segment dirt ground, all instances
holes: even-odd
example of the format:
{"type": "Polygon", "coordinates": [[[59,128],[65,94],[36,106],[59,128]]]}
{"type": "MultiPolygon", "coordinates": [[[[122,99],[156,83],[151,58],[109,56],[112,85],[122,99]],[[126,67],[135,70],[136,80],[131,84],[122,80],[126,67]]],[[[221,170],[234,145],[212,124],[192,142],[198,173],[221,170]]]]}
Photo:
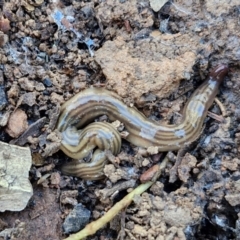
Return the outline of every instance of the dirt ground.
{"type": "Polygon", "coordinates": [[[173,160],[169,163],[159,179],[148,191],[136,198],[130,206],[110,223],[88,239],[146,239],[151,240],[176,239],[240,239],[240,79],[240,27],[240,0],[205,0],[187,1],[180,0],[168,1],[160,10],[152,11],[154,1],[101,0],[85,1],[56,0],[52,1],[34,0],[17,1],[13,0],[0,0],[0,141],[30,147],[33,159],[33,163],[29,176],[34,192],[26,208],[19,212],[7,211],[0,213],[0,239],[33,239],[52,240],[63,239],[69,235],[63,229],[63,221],[76,204],[80,203],[90,211],[90,222],[100,217],[133,188],[139,185],[139,176],[161,159],[162,153],[152,154],[125,141],[118,157],[120,163],[118,167],[109,163],[105,168],[106,179],[97,181],[84,181],[78,178],[63,175],[60,170],[61,165],[69,159],[60,150],[60,137],[55,127],[59,112],[59,106],[77,93],[91,86],[102,87],[117,93],[127,105],[134,105],[150,119],[171,123],[179,121],[182,108],[192,93],[206,77],[210,69],[221,63],[229,65],[229,72],[220,88],[218,97],[223,107],[221,110],[215,102],[209,111],[219,116],[215,119],[208,116],[204,123],[205,127],[200,137],[188,150],[178,168],[176,181],[170,181],[171,171],[178,152],[173,152],[173,160]],[[121,190],[112,192],[112,188],[121,190]]]}

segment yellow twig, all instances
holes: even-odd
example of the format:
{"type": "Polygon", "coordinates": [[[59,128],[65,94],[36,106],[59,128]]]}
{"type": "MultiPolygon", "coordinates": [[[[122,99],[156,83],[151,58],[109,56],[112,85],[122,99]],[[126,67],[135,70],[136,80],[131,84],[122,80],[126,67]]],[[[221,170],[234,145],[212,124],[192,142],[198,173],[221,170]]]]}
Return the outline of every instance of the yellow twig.
{"type": "MultiPolygon", "coordinates": [[[[139,195],[146,191],[156,180],[156,178],[152,178],[154,179],[153,181],[149,181],[140,185],[127,195],[120,201],[113,206],[106,214],[97,220],[90,223],[82,230],[75,234],[70,235],[69,237],[64,240],[80,240],[86,238],[87,236],[95,234],[96,232],[106,224],[112,220],[120,211],[128,206],[132,201],[134,197],[134,196],[139,195]]],[[[159,166],[159,171],[156,176],[159,176],[162,169],[164,169],[168,161],[168,158],[166,157],[159,166]]]]}
{"type": "Polygon", "coordinates": [[[222,113],[223,118],[224,117],[227,116],[226,108],[225,107],[220,100],[216,97],[215,97],[214,101],[216,102],[220,109],[222,113]]]}

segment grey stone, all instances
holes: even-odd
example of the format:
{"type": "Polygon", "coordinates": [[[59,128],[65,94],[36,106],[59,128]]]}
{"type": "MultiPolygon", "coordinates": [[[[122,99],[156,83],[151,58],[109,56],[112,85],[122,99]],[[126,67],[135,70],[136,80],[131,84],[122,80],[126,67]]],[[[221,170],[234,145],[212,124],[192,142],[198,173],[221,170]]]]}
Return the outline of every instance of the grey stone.
{"type": "Polygon", "coordinates": [[[1,86],[0,84],[0,110],[3,110],[7,104],[7,100],[5,91],[4,90],[4,86],[1,86]]]}
{"type": "Polygon", "coordinates": [[[63,224],[63,227],[64,233],[68,234],[71,233],[76,232],[83,228],[89,221],[90,215],[90,211],[87,209],[81,204],[77,204],[72,211],[66,218],[63,224]]]}

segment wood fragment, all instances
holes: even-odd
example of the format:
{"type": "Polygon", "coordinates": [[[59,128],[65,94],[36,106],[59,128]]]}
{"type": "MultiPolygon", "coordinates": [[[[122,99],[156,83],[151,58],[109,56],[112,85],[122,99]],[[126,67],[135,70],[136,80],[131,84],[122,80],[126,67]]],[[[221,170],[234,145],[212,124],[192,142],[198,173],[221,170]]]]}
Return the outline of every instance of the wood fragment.
{"type": "Polygon", "coordinates": [[[225,122],[225,118],[223,116],[219,115],[216,114],[208,111],[208,116],[212,118],[221,123],[224,123],[225,122]]]}

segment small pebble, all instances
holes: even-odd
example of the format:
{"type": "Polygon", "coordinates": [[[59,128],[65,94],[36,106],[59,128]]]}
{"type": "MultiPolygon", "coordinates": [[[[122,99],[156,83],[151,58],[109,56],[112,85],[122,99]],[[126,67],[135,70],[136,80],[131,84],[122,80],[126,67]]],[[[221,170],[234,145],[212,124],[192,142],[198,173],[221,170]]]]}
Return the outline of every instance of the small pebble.
{"type": "Polygon", "coordinates": [[[63,227],[64,233],[68,234],[71,233],[76,232],[85,227],[85,226],[89,221],[90,215],[90,211],[87,209],[81,204],[77,204],[72,211],[66,218],[63,224],[63,227]]]}
{"type": "Polygon", "coordinates": [[[147,148],[147,152],[152,155],[155,154],[156,154],[160,151],[158,151],[158,147],[154,146],[151,146],[147,148]]]}
{"type": "Polygon", "coordinates": [[[51,87],[52,85],[52,83],[50,79],[48,78],[46,78],[43,80],[43,84],[47,87],[51,87]]]}
{"type": "Polygon", "coordinates": [[[13,112],[10,116],[6,129],[6,131],[11,137],[16,138],[20,136],[28,127],[27,117],[26,113],[22,110],[21,109],[17,109],[17,110],[13,112]]]}
{"type": "Polygon", "coordinates": [[[145,167],[149,165],[150,161],[149,160],[145,158],[142,163],[142,166],[145,167]]]}
{"type": "Polygon", "coordinates": [[[7,102],[6,95],[4,89],[4,87],[2,86],[0,86],[0,110],[3,110],[5,107],[8,101],[7,102]]]}
{"type": "Polygon", "coordinates": [[[3,46],[7,44],[5,43],[7,43],[9,39],[7,34],[5,34],[2,32],[0,32],[0,47],[4,47],[3,46]]]}

